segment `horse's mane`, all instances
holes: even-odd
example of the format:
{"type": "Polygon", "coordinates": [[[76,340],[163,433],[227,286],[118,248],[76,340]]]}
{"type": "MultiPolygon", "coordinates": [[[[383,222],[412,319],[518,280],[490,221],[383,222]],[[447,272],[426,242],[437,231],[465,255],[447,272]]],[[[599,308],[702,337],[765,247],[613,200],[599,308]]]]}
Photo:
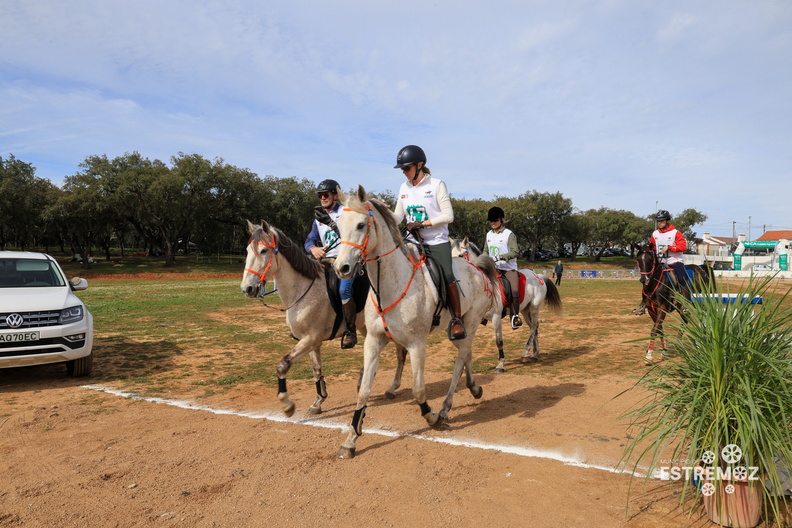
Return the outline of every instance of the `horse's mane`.
{"type": "Polygon", "coordinates": [[[473,242],[469,240],[468,243],[468,251],[474,254],[474,256],[477,256],[482,254],[482,250],[473,242]]]}
{"type": "MultiPolygon", "coordinates": [[[[303,247],[296,244],[278,228],[270,227],[274,235],[274,240],[279,252],[298,273],[310,279],[314,279],[319,277],[322,269],[321,263],[309,257],[305,252],[303,247]]],[[[269,242],[269,240],[265,240],[265,230],[260,226],[256,224],[252,239],[257,242],[269,242]]]]}

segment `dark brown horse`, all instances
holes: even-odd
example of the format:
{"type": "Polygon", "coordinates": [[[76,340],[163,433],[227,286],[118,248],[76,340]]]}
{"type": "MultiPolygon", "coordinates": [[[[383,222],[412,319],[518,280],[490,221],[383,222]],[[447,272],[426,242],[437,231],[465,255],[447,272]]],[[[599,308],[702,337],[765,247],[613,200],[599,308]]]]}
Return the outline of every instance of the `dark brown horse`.
{"type": "MultiPolygon", "coordinates": [[[[637,254],[637,264],[641,276],[640,280],[643,285],[642,292],[643,301],[647,308],[654,324],[650,335],[651,339],[644,359],[647,365],[653,364],[653,354],[655,346],[655,338],[659,336],[662,353],[664,359],[666,351],[663,329],[663,322],[668,313],[677,310],[684,318],[683,297],[678,293],[673,270],[662,263],[649,245],[644,245],[637,254]]],[[[711,268],[706,265],[685,265],[689,278],[692,274],[691,289],[693,293],[699,293],[703,290],[714,288],[715,282],[714,274],[711,268]]]]}

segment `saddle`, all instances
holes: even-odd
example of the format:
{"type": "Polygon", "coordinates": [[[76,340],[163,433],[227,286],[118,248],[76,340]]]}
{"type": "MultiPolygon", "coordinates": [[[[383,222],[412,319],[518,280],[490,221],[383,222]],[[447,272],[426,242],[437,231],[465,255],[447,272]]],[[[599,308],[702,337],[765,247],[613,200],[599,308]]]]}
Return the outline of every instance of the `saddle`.
{"type": "MultiPolygon", "coordinates": [[[[670,286],[675,290],[679,291],[680,286],[679,283],[678,278],[673,268],[664,263],[662,263],[663,272],[669,282],[670,286]]],[[[690,265],[685,265],[685,270],[688,278],[689,284],[692,284],[695,277],[695,273],[690,265]]]]}
{"type": "MultiPolygon", "coordinates": [[[[508,309],[514,299],[514,294],[511,288],[511,284],[504,274],[499,272],[498,275],[501,297],[503,306],[502,317],[506,315],[508,309]]],[[[520,305],[525,298],[526,276],[518,271],[518,290],[520,305]]]]}
{"type": "MultiPolygon", "coordinates": [[[[336,315],[330,339],[337,337],[337,333],[343,321],[342,304],[339,291],[339,284],[340,280],[335,272],[332,268],[333,259],[322,259],[325,273],[327,294],[331,305],[336,315]]],[[[369,282],[364,268],[363,274],[358,276],[353,283],[353,293],[352,298],[355,303],[357,313],[361,312],[364,308],[369,289],[369,282]]]]}

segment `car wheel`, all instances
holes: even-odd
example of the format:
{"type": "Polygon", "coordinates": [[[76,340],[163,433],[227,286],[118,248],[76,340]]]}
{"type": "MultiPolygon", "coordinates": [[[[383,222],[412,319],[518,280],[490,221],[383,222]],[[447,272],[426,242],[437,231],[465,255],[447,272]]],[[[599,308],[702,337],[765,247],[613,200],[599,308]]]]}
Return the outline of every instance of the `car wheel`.
{"type": "Polygon", "coordinates": [[[73,377],[82,377],[90,375],[92,369],[93,355],[92,353],[87,356],[66,362],[67,374],[73,377]]]}

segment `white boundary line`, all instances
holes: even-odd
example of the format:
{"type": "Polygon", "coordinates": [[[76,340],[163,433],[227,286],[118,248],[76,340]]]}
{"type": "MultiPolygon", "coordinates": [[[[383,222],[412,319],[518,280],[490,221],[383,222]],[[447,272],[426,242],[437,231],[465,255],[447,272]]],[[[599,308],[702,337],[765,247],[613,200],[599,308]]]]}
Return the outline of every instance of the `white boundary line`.
{"type": "MultiPolygon", "coordinates": [[[[448,445],[485,450],[491,450],[524,457],[548,459],[560,462],[565,465],[589,469],[594,469],[619,474],[630,474],[642,478],[644,474],[616,468],[585,463],[578,459],[566,456],[556,452],[525,447],[494,444],[475,441],[425,436],[419,434],[405,433],[380,429],[364,428],[364,433],[396,438],[403,437],[448,445]]],[[[279,412],[266,411],[262,412],[251,412],[228,409],[219,409],[187,401],[141,396],[137,394],[96,385],[86,385],[81,388],[98,391],[121,397],[144,401],[157,404],[163,404],[189,410],[198,410],[220,415],[231,415],[260,420],[289,423],[345,431],[349,430],[349,425],[333,422],[321,421],[317,418],[305,418],[299,419],[287,417],[279,412]]]]}

